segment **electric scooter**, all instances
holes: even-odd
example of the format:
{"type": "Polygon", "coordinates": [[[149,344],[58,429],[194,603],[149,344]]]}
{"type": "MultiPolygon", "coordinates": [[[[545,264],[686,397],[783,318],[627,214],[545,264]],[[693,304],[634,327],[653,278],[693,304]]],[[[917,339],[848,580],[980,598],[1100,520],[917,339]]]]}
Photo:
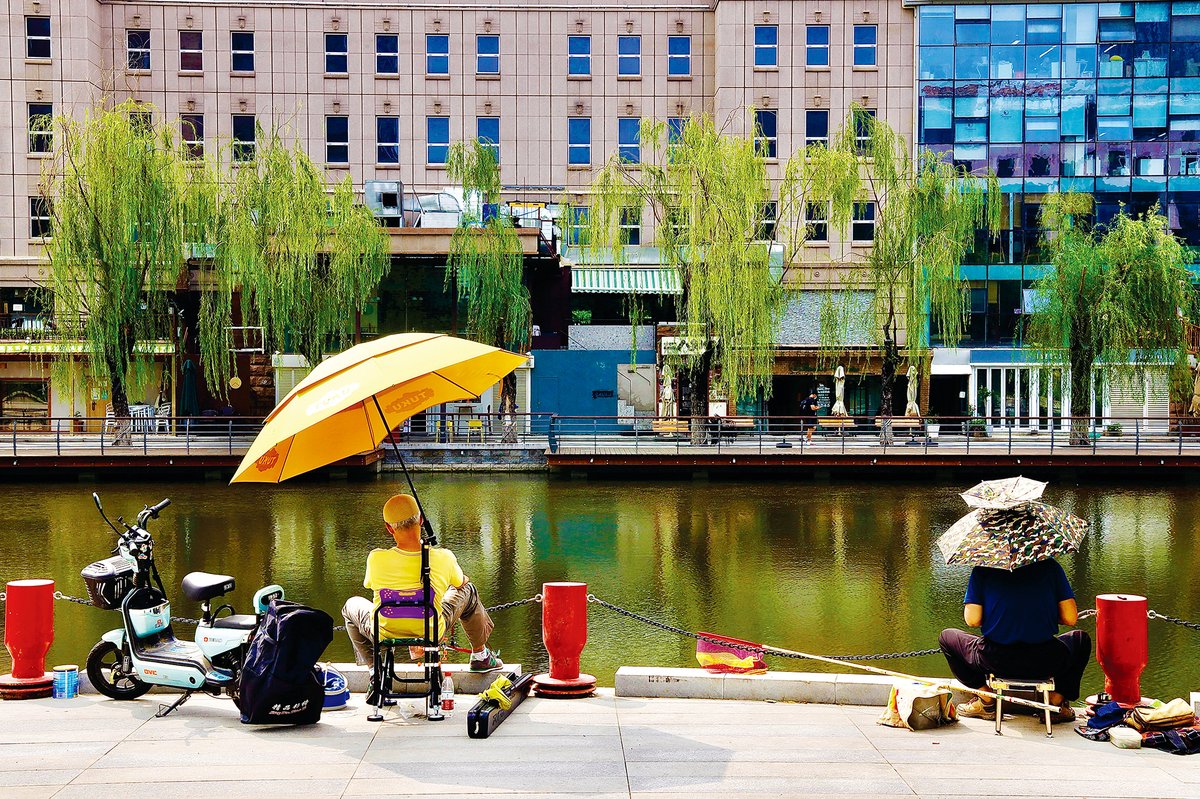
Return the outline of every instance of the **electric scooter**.
{"type": "Polygon", "coordinates": [[[122,531],[107,518],[98,494],[92,495],[102,518],[118,536],[114,556],[89,565],[82,572],[92,604],[107,610],[121,610],[123,626],[105,633],[89,654],[85,668],[90,681],[101,694],[116,700],[130,700],[142,696],[154,685],[183,689],[184,693],[171,705],[161,705],[155,716],[163,717],[182,705],[195,691],[236,696],[239,674],[253,634],[270,601],[285,596],[281,586],[269,584],[254,595],[255,614],[236,614],[232,606],[224,603],[213,612],[210,602],[235,588],[234,577],[193,571],[184,577],[180,586],[188,598],[202,603],[202,617],[197,627],[194,642],[177,639],[171,625],[170,604],[154,561],[154,541],[145,526],[170,504],[170,499],[142,508],[132,526],[117,516],[122,531]]]}

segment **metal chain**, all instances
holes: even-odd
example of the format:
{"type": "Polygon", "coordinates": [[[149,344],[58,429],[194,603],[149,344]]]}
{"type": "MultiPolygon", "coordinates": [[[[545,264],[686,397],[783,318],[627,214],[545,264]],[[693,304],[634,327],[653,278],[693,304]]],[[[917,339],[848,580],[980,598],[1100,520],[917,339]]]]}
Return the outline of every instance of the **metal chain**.
{"type": "Polygon", "coordinates": [[[1152,610],[1148,612],[1148,619],[1159,619],[1200,632],[1200,623],[1192,622],[1176,617],[1152,610]]]}
{"type": "MultiPolygon", "coordinates": [[[[730,646],[728,641],[690,631],[655,620],[600,599],[593,594],[588,594],[588,601],[645,624],[686,637],[720,646],[730,646]]],[[[916,657],[940,653],[940,649],[913,650],[915,651],[879,654],[828,656],[832,659],[852,661],[867,660],[886,660],[916,657]]],[[[806,659],[805,656],[765,645],[761,647],[766,653],[779,657],[798,659],[806,659]]]]}
{"type": "Polygon", "coordinates": [[[488,614],[520,606],[542,602],[543,598],[543,594],[539,593],[531,597],[485,608],[488,614]]]}

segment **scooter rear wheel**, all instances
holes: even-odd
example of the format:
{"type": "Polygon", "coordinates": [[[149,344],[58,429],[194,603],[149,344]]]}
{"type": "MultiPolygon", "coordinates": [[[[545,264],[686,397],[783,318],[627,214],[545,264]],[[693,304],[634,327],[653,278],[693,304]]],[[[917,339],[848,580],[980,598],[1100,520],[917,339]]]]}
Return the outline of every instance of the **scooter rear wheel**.
{"type": "Polygon", "coordinates": [[[147,692],[152,687],[132,674],[125,673],[121,667],[125,657],[121,649],[109,641],[101,641],[90,651],[86,664],[86,672],[91,683],[99,693],[116,700],[130,700],[138,698],[147,692]]]}

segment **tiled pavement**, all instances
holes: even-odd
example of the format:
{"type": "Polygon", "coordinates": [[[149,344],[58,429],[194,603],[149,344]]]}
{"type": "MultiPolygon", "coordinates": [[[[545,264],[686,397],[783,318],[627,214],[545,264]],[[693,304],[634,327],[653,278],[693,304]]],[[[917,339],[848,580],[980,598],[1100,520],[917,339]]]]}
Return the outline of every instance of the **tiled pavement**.
{"type": "Polygon", "coordinates": [[[940,731],[917,733],[876,726],[877,709],[866,707],[705,700],[616,698],[608,691],[593,699],[562,702],[530,699],[488,741],[473,741],[465,736],[465,698],[450,721],[434,724],[393,714],[384,724],[367,723],[359,694],[349,710],[327,714],[319,725],[301,729],[243,727],[229,701],[197,697],[168,719],[153,719],[156,697],[123,704],[88,695],[77,699],[0,703],[0,797],[16,799],[95,797],[194,799],[213,797],[443,797],[506,794],[523,799],[602,797],[761,799],[782,796],[895,797],[1116,797],[1197,799],[1200,795],[1200,757],[1178,757],[1155,751],[1120,751],[1110,745],[1084,741],[1063,724],[1049,741],[1035,719],[1022,717],[1006,722],[1004,737],[993,736],[990,722],[968,720],[940,731]]]}

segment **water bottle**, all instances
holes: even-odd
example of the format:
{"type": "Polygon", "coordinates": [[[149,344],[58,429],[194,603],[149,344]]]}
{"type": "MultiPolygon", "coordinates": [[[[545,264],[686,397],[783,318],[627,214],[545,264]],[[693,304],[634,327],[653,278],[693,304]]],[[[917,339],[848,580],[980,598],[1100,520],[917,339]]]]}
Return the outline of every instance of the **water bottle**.
{"type": "Polygon", "coordinates": [[[441,687],[441,708],[444,713],[451,713],[454,709],[455,698],[454,695],[454,685],[451,674],[447,673],[444,677],[441,687]]]}

